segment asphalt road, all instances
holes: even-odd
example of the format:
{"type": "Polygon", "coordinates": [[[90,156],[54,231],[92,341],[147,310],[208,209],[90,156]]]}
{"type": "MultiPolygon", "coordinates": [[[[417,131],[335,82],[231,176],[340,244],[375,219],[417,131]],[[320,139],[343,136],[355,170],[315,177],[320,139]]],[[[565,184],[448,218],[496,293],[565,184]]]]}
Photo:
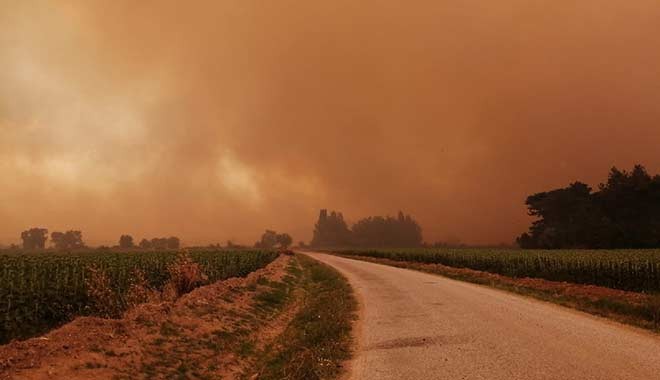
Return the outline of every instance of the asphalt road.
{"type": "Polygon", "coordinates": [[[357,331],[359,347],[356,357],[351,364],[350,379],[465,379],[512,380],[519,379],[604,380],[647,379],[660,380],[660,336],[558,306],[497,290],[424,273],[328,255],[313,253],[309,255],[336,268],[348,278],[361,303],[361,316],[357,331]]]}

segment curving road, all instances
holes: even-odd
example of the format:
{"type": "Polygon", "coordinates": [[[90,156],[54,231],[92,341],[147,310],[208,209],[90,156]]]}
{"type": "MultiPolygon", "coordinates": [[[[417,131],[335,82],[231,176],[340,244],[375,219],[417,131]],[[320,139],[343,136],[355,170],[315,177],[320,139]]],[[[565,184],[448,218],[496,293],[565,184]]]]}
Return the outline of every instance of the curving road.
{"type": "Polygon", "coordinates": [[[306,253],[312,257],[334,267],[348,278],[362,304],[361,317],[358,330],[360,344],[356,357],[351,364],[351,379],[397,380],[414,379],[457,379],[512,380],[561,379],[592,380],[660,380],[660,337],[649,333],[565,308],[485,287],[424,273],[317,253],[306,253]]]}

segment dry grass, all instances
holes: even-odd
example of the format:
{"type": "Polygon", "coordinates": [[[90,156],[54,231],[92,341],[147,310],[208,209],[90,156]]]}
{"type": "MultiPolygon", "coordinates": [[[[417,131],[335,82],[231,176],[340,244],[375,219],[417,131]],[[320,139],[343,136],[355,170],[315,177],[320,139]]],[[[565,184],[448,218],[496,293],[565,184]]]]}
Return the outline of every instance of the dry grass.
{"type": "MultiPolygon", "coordinates": [[[[233,278],[200,287],[172,302],[164,301],[142,304],[124,314],[121,319],[105,319],[90,317],[82,317],[39,338],[13,342],[0,347],[0,379],[23,378],[27,379],[52,378],[79,380],[94,378],[101,379],[188,379],[192,378],[207,379],[234,378],[242,373],[242,363],[247,363],[255,357],[256,351],[267,344],[262,342],[276,339],[278,335],[271,336],[276,321],[282,313],[255,313],[257,303],[256,296],[272,290],[272,284],[279,284],[289,258],[282,258],[244,278],[233,278]],[[258,285],[258,279],[262,279],[264,285],[258,285]]],[[[282,320],[284,330],[293,315],[282,320]]],[[[286,301],[279,310],[286,310],[290,303],[286,301]]]]}
{"type": "Polygon", "coordinates": [[[132,280],[126,296],[126,304],[129,309],[141,304],[157,300],[160,296],[159,292],[149,286],[149,284],[145,274],[141,269],[135,269],[133,272],[132,280]]]}
{"type": "Polygon", "coordinates": [[[164,296],[168,299],[175,299],[208,282],[208,277],[203,272],[200,265],[192,260],[189,253],[185,251],[181,251],[177,256],[176,260],[167,266],[167,270],[169,277],[169,281],[165,286],[163,292],[164,296]]]}
{"type": "MultiPolygon", "coordinates": [[[[161,300],[141,304],[124,314],[122,319],[80,318],[42,337],[0,346],[0,379],[26,378],[107,379],[285,379],[307,380],[336,378],[341,372],[341,363],[350,356],[350,334],[355,303],[349,286],[337,272],[306,257],[283,256],[267,267],[252,273],[245,278],[234,278],[198,288],[172,302],[161,300]]],[[[117,295],[107,291],[108,277],[98,270],[90,285],[97,294],[100,306],[112,314],[117,295]]],[[[152,290],[145,286],[143,276],[136,272],[132,291],[135,304],[151,297],[152,290]]],[[[199,272],[190,269],[185,260],[181,260],[183,269],[176,273],[193,275],[179,283],[190,284],[192,279],[198,278],[199,272]]]]}
{"type": "Polygon", "coordinates": [[[151,288],[144,272],[138,268],[132,271],[130,285],[125,295],[113,288],[110,277],[105,271],[96,267],[88,268],[90,274],[86,280],[87,292],[88,296],[92,302],[94,314],[104,318],[120,318],[124,312],[144,303],[158,301],[173,301],[190,292],[196,288],[208,283],[208,277],[204,274],[200,265],[192,260],[188,252],[182,251],[177,257],[167,268],[169,279],[161,292],[151,288]]]}
{"type": "Polygon", "coordinates": [[[112,287],[110,278],[105,271],[96,267],[88,267],[89,275],[86,280],[87,293],[92,302],[92,306],[96,315],[106,318],[119,318],[125,309],[121,298],[118,293],[112,287]]]}
{"type": "Polygon", "coordinates": [[[356,316],[357,303],[347,280],[332,268],[305,256],[298,256],[303,271],[302,284],[305,294],[301,308],[277,343],[276,348],[262,359],[263,367],[258,379],[263,380],[302,380],[333,379],[342,374],[342,363],[351,357],[351,328],[356,316]]]}

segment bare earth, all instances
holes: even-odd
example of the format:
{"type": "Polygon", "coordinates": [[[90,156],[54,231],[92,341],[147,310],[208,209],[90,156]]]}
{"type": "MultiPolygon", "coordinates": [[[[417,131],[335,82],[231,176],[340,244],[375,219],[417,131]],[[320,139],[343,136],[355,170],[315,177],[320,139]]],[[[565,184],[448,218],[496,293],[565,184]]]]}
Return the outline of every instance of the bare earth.
{"type": "Polygon", "coordinates": [[[282,281],[291,258],[281,256],[266,267],[251,273],[246,278],[232,278],[196,289],[173,302],[159,302],[143,304],[128,312],[122,319],[112,320],[88,317],[81,317],[43,336],[23,341],[15,341],[0,347],[0,380],[39,380],[62,379],[70,380],[135,379],[250,378],[255,371],[253,357],[248,353],[242,353],[241,348],[248,343],[253,347],[249,352],[257,352],[273,342],[284,330],[295,314],[297,305],[293,304],[281,313],[259,312],[255,302],[256,295],[273,288],[258,284],[260,280],[282,281]]]}
{"type": "Polygon", "coordinates": [[[355,290],[362,307],[360,325],[358,329],[359,346],[357,356],[351,366],[351,379],[453,379],[527,379],[571,379],[592,380],[660,379],[660,336],[565,308],[482,286],[457,281],[425,273],[312,252],[310,256],[334,267],[346,276],[355,290]]]}

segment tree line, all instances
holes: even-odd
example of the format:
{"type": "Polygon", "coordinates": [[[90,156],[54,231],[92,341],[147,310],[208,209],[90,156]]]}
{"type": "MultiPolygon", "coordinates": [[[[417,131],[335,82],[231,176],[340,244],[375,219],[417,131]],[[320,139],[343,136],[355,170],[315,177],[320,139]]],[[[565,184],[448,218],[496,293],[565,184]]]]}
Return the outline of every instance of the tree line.
{"type": "Polygon", "coordinates": [[[262,235],[260,240],[255,243],[253,247],[260,249],[272,249],[276,248],[287,249],[292,244],[293,240],[289,234],[285,233],[278,233],[272,230],[266,230],[262,235]]]}
{"type": "Polygon", "coordinates": [[[145,249],[164,250],[168,249],[172,250],[179,249],[181,245],[181,242],[179,238],[174,236],[167,238],[153,238],[149,240],[145,238],[142,239],[139,244],[135,244],[132,236],[128,235],[121,235],[119,242],[119,248],[124,249],[129,249],[136,248],[145,249]]]}
{"type": "MultiPolygon", "coordinates": [[[[50,238],[53,248],[60,250],[64,250],[81,249],[86,247],[83,238],[82,231],[71,230],[66,232],[61,232],[55,231],[50,234],[50,238]]],[[[47,228],[32,228],[22,232],[21,237],[23,249],[28,250],[34,250],[45,249],[49,237],[47,228]]]]}
{"type": "MultiPolygon", "coordinates": [[[[120,237],[117,245],[111,248],[127,250],[131,249],[154,250],[175,250],[181,248],[181,240],[176,236],[147,239],[143,238],[138,244],[131,235],[125,234],[120,237]]],[[[64,233],[60,232],[54,232],[50,234],[51,248],[58,250],[76,250],[88,248],[83,241],[83,236],[81,231],[68,231],[64,233]]],[[[288,233],[281,233],[271,230],[266,230],[262,235],[259,241],[254,244],[254,248],[263,249],[273,249],[277,248],[286,249],[291,246],[293,239],[288,233]]],[[[48,229],[44,228],[32,228],[21,233],[22,244],[23,250],[44,250],[49,239],[48,229]]],[[[225,248],[230,249],[245,249],[247,247],[228,241],[225,248]]],[[[219,244],[213,244],[207,247],[218,249],[224,248],[219,244]]],[[[109,249],[112,247],[102,246],[98,249],[109,249]]]]}
{"type": "Polygon", "coordinates": [[[326,209],[320,211],[318,220],[315,225],[313,238],[310,244],[313,247],[349,247],[353,246],[370,247],[417,247],[423,245],[422,230],[419,224],[409,215],[399,212],[397,217],[385,216],[372,216],[359,220],[349,229],[341,212],[333,211],[329,213],[326,209]]]}
{"type": "MultiPolygon", "coordinates": [[[[142,239],[139,244],[135,244],[133,237],[129,235],[122,235],[116,248],[125,249],[148,249],[163,250],[168,249],[172,250],[181,248],[181,240],[177,237],[142,239]]],[[[84,242],[82,231],[71,230],[66,232],[59,232],[55,231],[50,234],[51,248],[58,250],[76,250],[88,248],[84,242]]],[[[22,246],[24,250],[44,250],[49,239],[48,229],[44,228],[31,228],[21,233],[22,246]]]]}
{"type": "Polygon", "coordinates": [[[597,192],[583,182],[575,182],[566,187],[530,195],[526,201],[529,215],[537,218],[530,227],[528,232],[522,234],[517,240],[518,245],[524,248],[558,249],[563,248],[660,248],[660,175],[651,176],[642,165],[636,165],[630,172],[612,168],[606,182],[599,184],[597,192]]]}

